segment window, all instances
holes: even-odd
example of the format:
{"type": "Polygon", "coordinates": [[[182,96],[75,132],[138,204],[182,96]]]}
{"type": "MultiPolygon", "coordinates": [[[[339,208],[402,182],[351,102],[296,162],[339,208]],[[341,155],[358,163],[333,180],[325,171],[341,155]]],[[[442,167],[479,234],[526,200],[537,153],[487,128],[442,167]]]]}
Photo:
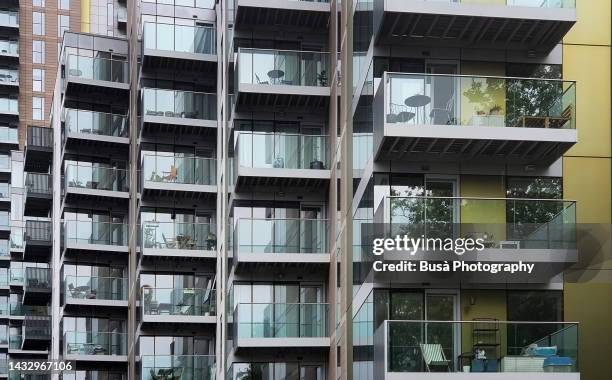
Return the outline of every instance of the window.
{"type": "Polygon", "coordinates": [[[58,37],[63,37],[65,31],[69,30],[69,16],[65,15],[58,15],[58,37]]]}
{"type": "Polygon", "coordinates": [[[40,7],[44,7],[45,5],[45,0],[33,0],[33,6],[40,7]]]}
{"type": "Polygon", "coordinates": [[[40,97],[33,97],[32,100],[32,119],[35,120],[44,120],[44,98],[40,97]]]}
{"type": "Polygon", "coordinates": [[[33,79],[32,83],[33,87],[33,91],[42,92],[44,91],[44,74],[45,74],[43,69],[33,69],[33,79]]]}
{"type": "Polygon", "coordinates": [[[44,14],[39,12],[33,12],[33,34],[36,35],[44,35],[45,33],[45,29],[44,14]]]}
{"type": "Polygon", "coordinates": [[[33,59],[33,63],[40,64],[44,64],[45,62],[45,41],[35,40],[34,39],[32,49],[33,59]]]}
{"type": "Polygon", "coordinates": [[[70,0],[58,0],[58,9],[67,10],[69,10],[70,6],[70,0]]]}

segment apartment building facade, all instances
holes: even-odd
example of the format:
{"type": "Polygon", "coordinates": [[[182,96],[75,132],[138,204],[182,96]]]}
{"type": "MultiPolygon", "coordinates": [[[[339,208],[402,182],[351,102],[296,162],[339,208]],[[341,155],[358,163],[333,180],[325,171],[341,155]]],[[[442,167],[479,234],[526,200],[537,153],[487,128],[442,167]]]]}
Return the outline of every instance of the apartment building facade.
{"type": "MultiPolygon", "coordinates": [[[[21,89],[7,75],[6,141],[0,141],[5,163],[0,211],[5,213],[5,249],[0,262],[0,377],[31,378],[39,376],[2,369],[2,360],[59,359],[74,361],[75,370],[41,378],[84,379],[433,379],[444,371],[449,377],[601,379],[610,371],[605,349],[610,333],[610,251],[605,238],[611,217],[611,8],[606,0],[399,1],[187,0],[119,2],[82,1],[68,5],[69,29],[63,32],[54,66],[41,66],[34,58],[35,36],[27,37],[22,22],[0,27],[34,55],[14,62],[21,74],[45,67],[45,120],[30,119],[30,84],[21,89]],[[463,260],[495,263],[519,260],[536,263],[534,276],[522,280],[481,276],[444,278],[431,274],[392,277],[374,274],[367,230],[382,224],[421,235],[483,238],[486,252],[463,260]],[[550,363],[544,355],[562,358],[550,363]]],[[[26,13],[53,9],[35,1],[26,13]]]]}

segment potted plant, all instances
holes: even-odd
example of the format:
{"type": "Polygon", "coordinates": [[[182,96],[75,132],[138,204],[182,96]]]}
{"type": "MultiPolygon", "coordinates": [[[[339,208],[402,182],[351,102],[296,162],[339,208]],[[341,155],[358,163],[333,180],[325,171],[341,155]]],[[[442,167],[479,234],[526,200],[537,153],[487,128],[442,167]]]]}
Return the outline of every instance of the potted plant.
{"type": "Polygon", "coordinates": [[[501,110],[501,106],[496,104],[490,109],[490,115],[499,115],[501,110]]]}

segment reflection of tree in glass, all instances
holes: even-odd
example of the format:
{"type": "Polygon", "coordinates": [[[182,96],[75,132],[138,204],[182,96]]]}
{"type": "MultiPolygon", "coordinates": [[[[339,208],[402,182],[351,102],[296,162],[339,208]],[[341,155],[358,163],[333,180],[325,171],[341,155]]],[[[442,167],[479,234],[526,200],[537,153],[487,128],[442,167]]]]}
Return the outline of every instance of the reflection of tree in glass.
{"type": "Polygon", "coordinates": [[[392,228],[391,237],[399,234],[414,237],[420,237],[423,233],[428,237],[438,237],[443,238],[452,237],[452,224],[454,223],[455,199],[451,198],[441,198],[422,196],[423,192],[419,192],[419,196],[401,196],[397,197],[397,192],[391,189],[390,207],[392,228]]]}
{"type": "Polygon", "coordinates": [[[505,93],[505,80],[498,78],[471,78],[471,85],[467,90],[463,91],[463,95],[471,103],[478,106],[477,112],[483,113],[487,115],[496,113],[494,112],[496,111],[500,112],[502,105],[498,103],[503,101],[503,97],[505,93]]]}
{"type": "Polygon", "coordinates": [[[248,366],[249,367],[245,369],[238,372],[236,376],[236,380],[262,380],[263,378],[263,373],[262,369],[260,365],[253,364],[248,366]]]}

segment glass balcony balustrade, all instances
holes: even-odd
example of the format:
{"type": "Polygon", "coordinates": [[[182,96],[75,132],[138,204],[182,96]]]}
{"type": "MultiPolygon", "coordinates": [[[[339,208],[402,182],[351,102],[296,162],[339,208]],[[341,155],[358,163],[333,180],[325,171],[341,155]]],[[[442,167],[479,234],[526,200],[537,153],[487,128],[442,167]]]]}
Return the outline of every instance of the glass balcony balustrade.
{"type": "Polygon", "coordinates": [[[142,380],[155,380],[172,378],[178,380],[198,379],[205,380],[215,380],[215,355],[141,355],[142,380]]]}
{"type": "Polygon", "coordinates": [[[546,372],[545,359],[553,356],[567,358],[566,372],[577,372],[579,367],[578,358],[578,324],[558,322],[521,322],[481,321],[458,322],[422,321],[395,321],[386,321],[378,329],[385,329],[376,333],[384,333],[384,340],[387,350],[386,372],[400,373],[437,371],[464,372],[546,372]],[[442,362],[432,361],[434,357],[444,357],[442,362]],[[481,352],[478,358],[473,354],[477,351],[481,352]],[[470,355],[461,354],[466,352],[470,355]]]}
{"type": "Polygon", "coordinates": [[[570,129],[576,129],[576,90],[575,82],[557,80],[467,76],[387,73],[385,91],[385,120],[387,124],[432,126],[437,125],[459,126],[570,129]]]}
{"type": "Polygon", "coordinates": [[[189,316],[215,316],[216,302],[215,291],[211,289],[193,288],[177,288],[171,289],[153,288],[143,287],[142,292],[143,315],[150,315],[189,316]]]}
{"type": "Polygon", "coordinates": [[[327,324],[329,304],[321,303],[240,303],[235,307],[234,320],[238,338],[280,338],[327,337],[329,333],[327,324]]]}
{"type": "Polygon", "coordinates": [[[177,222],[142,221],[142,238],[141,243],[144,249],[165,249],[188,250],[203,250],[210,251],[215,250],[217,245],[216,230],[215,225],[208,223],[177,222]]]}
{"type": "Polygon", "coordinates": [[[235,228],[234,247],[240,254],[257,253],[283,253],[320,254],[327,253],[327,220],[307,219],[239,219],[235,228]]]}
{"type": "Polygon", "coordinates": [[[69,331],[64,333],[64,355],[80,356],[87,355],[99,355],[110,356],[127,355],[127,334],[120,332],[106,332],[84,331],[69,331]]]}
{"type": "Polygon", "coordinates": [[[195,185],[208,185],[212,186],[216,185],[216,159],[212,158],[196,157],[184,157],[171,155],[157,154],[144,154],[142,166],[143,179],[147,181],[163,183],[188,184],[195,185]]]}
{"type": "Polygon", "coordinates": [[[72,245],[85,244],[100,245],[123,246],[127,246],[128,234],[128,229],[126,223],[116,222],[97,222],[85,220],[64,220],[62,226],[62,232],[65,243],[72,245]]]}
{"type": "Polygon", "coordinates": [[[461,237],[465,238],[482,239],[486,248],[546,249],[576,249],[576,202],[551,199],[526,199],[514,198],[510,199],[480,198],[414,197],[387,197],[385,200],[392,236],[398,235],[421,236],[444,239],[461,237]]]}
{"type": "Polygon", "coordinates": [[[200,26],[178,25],[146,22],[144,26],[143,38],[145,49],[163,50],[184,53],[207,54],[212,55],[216,54],[216,31],[214,27],[208,26],[200,26]]]}
{"type": "Polygon", "coordinates": [[[216,94],[190,91],[149,88],[142,88],[142,98],[144,114],[148,116],[161,116],[173,118],[179,118],[205,120],[217,120],[217,99],[216,94]]]}
{"type": "Polygon", "coordinates": [[[118,137],[127,137],[128,133],[128,121],[127,116],[123,115],[75,109],[66,109],[64,115],[66,132],[118,137]]]}
{"type": "Polygon", "coordinates": [[[67,73],[69,77],[80,79],[93,80],[120,83],[128,83],[129,69],[127,61],[96,57],[90,57],[75,55],[69,55],[67,59],[67,73]]]}
{"type": "Polygon", "coordinates": [[[110,167],[106,167],[99,164],[91,163],[89,164],[83,163],[77,164],[67,164],[65,168],[65,187],[82,188],[96,190],[117,191],[124,192],[128,192],[127,170],[110,167]]]}
{"type": "Polygon", "coordinates": [[[66,276],[64,280],[64,295],[66,299],[87,300],[121,300],[126,301],[128,298],[128,284],[126,278],[87,276],[66,276]]]}
{"type": "Polygon", "coordinates": [[[328,87],[330,78],[329,53],[321,52],[278,50],[257,49],[249,48],[238,48],[238,82],[242,84],[265,85],[301,86],[328,87]]]}
{"type": "Polygon", "coordinates": [[[253,168],[304,169],[329,169],[327,149],[327,136],[283,133],[251,132],[238,131],[236,135],[235,157],[237,166],[253,168]]]}

